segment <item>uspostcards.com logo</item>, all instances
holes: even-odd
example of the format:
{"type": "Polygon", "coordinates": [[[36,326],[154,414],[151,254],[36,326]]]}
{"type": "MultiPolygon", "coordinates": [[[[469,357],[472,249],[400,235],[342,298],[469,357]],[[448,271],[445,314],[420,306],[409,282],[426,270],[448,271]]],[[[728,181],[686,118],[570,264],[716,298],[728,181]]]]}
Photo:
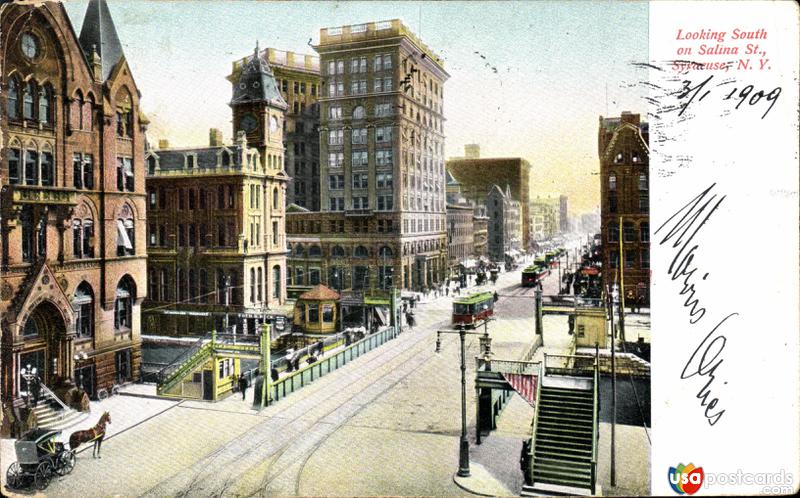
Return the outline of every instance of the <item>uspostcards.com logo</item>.
{"type": "Polygon", "coordinates": [[[702,467],[696,467],[691,463],[686,466],[680,464],[676,467],[670,467],[668,474],[668,479],[673,490],[680,495],[686,494],[691,495],[700,489],[704,479],[704,475],[702,467]]]}

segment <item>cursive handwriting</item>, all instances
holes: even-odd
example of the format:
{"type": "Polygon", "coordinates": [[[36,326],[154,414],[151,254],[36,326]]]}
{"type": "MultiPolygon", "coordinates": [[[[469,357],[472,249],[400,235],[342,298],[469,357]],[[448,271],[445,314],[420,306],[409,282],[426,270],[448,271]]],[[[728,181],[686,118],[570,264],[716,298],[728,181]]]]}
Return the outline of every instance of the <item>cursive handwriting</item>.
{"type": "Polygon", "coordinates": [[[701,406],[706,407],[704,414],[711,426],[715,425],[725,412],[725,409],[713,412],[720,399],[713,397],[709,400],[712,395],[711,386],[716,378],[714,374],[718,367],[723,363],[723,359],[718,359],[727,342],[727,338],[723,335],[717,333],[720,326],[733,316],[737,317],[738,313],[731,313],[720,321],[706,336],[697,347],[685,365],[681,374],[681,379],[687,379],[697,375],[708,378],[707,382],[698,392],[696,397],[701,400],[701,406]],[[702,355],[698,355],[702,348],[702,355]]]}
{"type": "MultiPolygon", "coordinates": [[[[673,240],[671,247],[677,250],[668,269],[668,273],[674,281],[682,278],[683,287],[679,295],[686,296],[684,307],[689,308],[689,322],[694,325],[706,314],[706,308],[701,306],[699,298],[695,297],[696,289],[693,279],[700,268],[693,265],[696,250],[699,248],[699,244],[690,245],[697,234],[726,197],[725,194],[718,198],[717,194],[709,195],[716,184],[714,183],[693,199],[683,206],[655,231],[657,235],[669,224],[674,221],[673,225],[666,229],[666,234],[659,243],[661,246],[673,240]]],[[[706,280],[709,274],[704,272],[701,280],[706,280]]]]}
{"type": "MultiPolygon", "coordinates": [[[[678,295],[685,296],[683,305],[688,315],[690,325],[696,325],[708,312],[698,296],[696,284],[707,279],[709,275],[694,262],[700,246],[694,239],[725,199],[726,195],[714,193],[715,182],[681,207],[656,230],[655,234],[662,234],[659,245],[668,244],[674,251],[673,258],[667,270],[672,281],[679,281],[681,288],[678,295]]],[[[711,388],[716,378],[715,372],[723,362],[721,355],[727,341],[726,337],[718,333],[718,329],[730,318],[739,313],[731,313],[720,321],[703,339],[692,354],[682,370],[680,378],[684,380],[697,376],[706,378],[706,382],[696,394],[701,406],[705,408],[704,415],[711,426],[715,425],[725,413],[725,409],[718,409],[719,398],[713,396],[711,388]]]]}

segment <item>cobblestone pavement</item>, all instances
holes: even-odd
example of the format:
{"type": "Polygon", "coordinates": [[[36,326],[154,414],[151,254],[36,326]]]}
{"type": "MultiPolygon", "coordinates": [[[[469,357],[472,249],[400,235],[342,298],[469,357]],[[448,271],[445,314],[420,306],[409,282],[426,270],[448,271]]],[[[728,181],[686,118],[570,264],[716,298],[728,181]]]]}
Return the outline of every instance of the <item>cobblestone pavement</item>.
{"type": "MultiPolygon", "coordinates": [[[[251,409],[252,388],[244,402],[236,395],[216,403],[186,401],[104,442],[102,460],[93,460],[88,452],[80,454],[73,474],[50,483],[47,496],[81,497],[90,496],[266,496],[311,495],[353,496],[366,495],[464,495],[464,491],[453,483],[452,476],[457,467],[460,426],[460,378],[458,336],[443,335],[441,354],[434,353],[436,328],[450,328],[451,297],[425,300],[416,311],[417,327],[260,412],[251,409]]],[[[511,490],[518,493],[522,483],[517,469],[520,440],[529,428],[532,409],[517,397],[513,398],[497,429],[482,446],[474,446],[474,389],[467,389],[468,421],[474,461],[482,464],[511,490]]],[[[496,309],[497,320],[489,325],[496,357],[518,358],[533,339],[533,291],[528,297],[501,297],[496,309]]],[[[501,274],[497,286],[485,285],[484,289],[497,289],[500,296],[519,292],[520,271],[501,274]]],[[[477,336],[468,336],[468,379],[474,378],[474,357],[479,350],[477,336]]],[[[553,275],[546,285],[555,285],[553,275]]]]}

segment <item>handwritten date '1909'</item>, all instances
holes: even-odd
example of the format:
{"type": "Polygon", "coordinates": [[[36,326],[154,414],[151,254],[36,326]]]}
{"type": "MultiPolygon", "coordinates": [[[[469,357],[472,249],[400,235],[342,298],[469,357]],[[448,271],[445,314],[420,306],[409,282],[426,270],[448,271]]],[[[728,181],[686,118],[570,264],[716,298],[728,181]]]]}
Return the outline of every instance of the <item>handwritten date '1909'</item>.
{"type": "MultiPolygon", "coordinates": [[[[722,100],[739,100],[734,109],[739,109],[745,101],[751,106],[756,106],[762,99],[769,103],[769,106],[761,117],[762,120],[769,112],[775,104],[781,93],[781,87],[777,87],[767,93],[763,90],[759,90],[754,93],[755,87],[752,85],[748,85],[743,88],[734,87],[722,100]]],[[[689,99],[682,105],[678,116],[682,115],[691,103],[697,98],[697,103],[706,98],[712,91],[712,89],[706,89],[707,84],[713,79],[714,75],[712,75],[700,83],[693,86],[692,80],[683,80],[683,87],[677,96],[678,99],[689,99]]],[[[730,82],[724,82],[716,85],[717,88],[730,82]]]]}

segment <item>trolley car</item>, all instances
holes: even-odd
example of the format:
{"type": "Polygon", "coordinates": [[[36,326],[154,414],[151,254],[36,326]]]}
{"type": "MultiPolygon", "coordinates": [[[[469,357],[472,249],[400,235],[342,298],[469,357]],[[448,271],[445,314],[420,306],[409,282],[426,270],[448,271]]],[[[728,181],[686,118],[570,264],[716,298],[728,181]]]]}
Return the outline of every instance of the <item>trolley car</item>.
{"type": "Polygon", "coordinates": [[[29,431],[15,443],[17,461],[10,465],[7,470],[6,483],[9,489],[19,489],[33,484],[38,491],[45,490],[55,474],[63,476],[68,474],[73,470],[76,461],[75,452],[66,449],[63,443],[56,441],[61,432],[43,429],[34,429],[29,431]]]}
{"type": "Polygon", "coordinates": [[[453,324],[463,324],[469,328],[473,327],[479,322],[487,318],[493,314],[494,300],[494,295],[490,292],[473,293],[466,297],[458,299],[453,302],[453,324]]]}
{"type": "Polygon", "coordinates": [[[535,287],[542,279],[550,274],[550,270],[546,266],[532,265],[523,270],[521,285],[524,287],[535,287]]]}

